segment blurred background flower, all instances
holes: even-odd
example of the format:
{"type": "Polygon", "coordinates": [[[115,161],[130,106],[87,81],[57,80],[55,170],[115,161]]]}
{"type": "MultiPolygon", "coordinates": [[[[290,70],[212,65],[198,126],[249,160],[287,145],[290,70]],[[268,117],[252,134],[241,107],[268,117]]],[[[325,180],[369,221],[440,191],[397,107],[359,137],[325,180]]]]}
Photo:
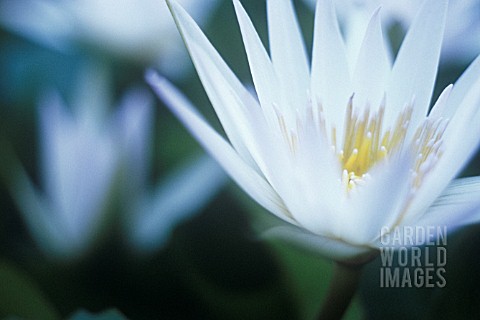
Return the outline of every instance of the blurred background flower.
{"type": "MultiPolygon", "coordinates": [[[[110,55],[144,65],[156,65],[163,71],[174,77],[178,77],[184,74],[188,69],[188,64],[181,40],[177,33],[172,19],[164,1],[150,0],[109,0],[105,1],[87,0],[62,0],[58,1],[50,0],[1,0],[0,5],[0,22],[9,29],[46,46],[66,52],[85,47],[96,50],[100,53],[110,55]]],[[[204,0],[200,2],[193,0],[183,0],[182,2],[200,21],[204,21],[213,10],[217,0],[204,0]]]]}
{"type": "MultiPolygon", "coordinates": [[[[446,62],[455,63],[466,63],[471,61],[477,56],[480,51],[480,41],[478,41],[478,35],[480,32],[480,1],[476,0],[450,0],[441,58],[446,62]]],[[[405,0],[401,1],[391,0],[335,0],[336,8],[340,18],[345,28],[346,37],[349,37],[350,31],[356,29],[365,30],[371,14],[376,8],[381,7],[381,11],[382,21],[386,28],[394,32],[393,28],[400,27],[402,33],[405,33],[418,11],[423,2],[422,0],[405,0]]],[[[317,0],[305,0],[313,9],[317,0]]],[[[356,44],[358,50],[361,42],[356,44]]]]}
{"type": "Polygon", "coordinates": [[[180,170],[167,184],[158,187],[169,191],[168,195],[155,194],[147,198],[150,191],[146,180],[150,170],[152,115],[152,100],[149,92],[140,88],[127,91],[117,111],[110,115],[111,88],[109,84],[110,76],[103,66],[94,64],[86,66],[77,85],[77,93],[71,109],[67,108],[57,92],[50,92],[39,105],[40,169],[42,189],[38,190],[19,163],[11,162],[12,167],[3,167],[4,173],[8,178],[12,195],[37,243],[47,256],[66,260],[81,257],[113,222],[106,220],[106,213],[110,210],[123,211],[126,216],[124,225],[127,237],[135,249],[143,251],[148,248],[150,252],[165,243],[175,225],[200,209],[221,187],[225,179],[219,167],[207,157],[193,161],[187,169],[180,170]],[[116,198],[121,202],[116,208],[113,202],[116,198]]]}
{"type": "Polygon", "coordinates": [[[32,235],[45,254],[64,259],[74,258],[84,253],[97,235],[107,207],[115,172],[117,157],[112,136],[104,125],[102,111],[105,101],[101,101],[108,87],[100,85],[102,74],[86,79],[88,87],[77,96],[81,99],[75,101],[73,110],[68,110],[56,91],[45,96],[39,106],[40,170],[42,190],[37,190],[20,163],[12,163],[13,168],[4,167],[1,169],[10,171],[10,187],[14,198],[32,235]]]}

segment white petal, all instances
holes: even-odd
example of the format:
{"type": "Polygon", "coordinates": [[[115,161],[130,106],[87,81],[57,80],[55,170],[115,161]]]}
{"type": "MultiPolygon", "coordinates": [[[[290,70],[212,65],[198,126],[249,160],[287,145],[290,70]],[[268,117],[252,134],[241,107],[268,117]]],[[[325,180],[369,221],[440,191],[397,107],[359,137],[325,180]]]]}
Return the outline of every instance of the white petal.
{"type": "Polygon", "coordinates": [[[258,108],[258,104],[247,90],[243,86],[235,75],[226,64],[198,26],[179,4],[173,1],[169,3],[173,15],[183,37],[204,87],[229,139],[236,150],[241,156],[243,160],[253,164],[251,157],[250,152],[245,144],[244,135],[248,136],[245,126],[245,118],[247,112],[255,112],[258,108]],[[214,77],[209,70],[214,67],[213,73],[220,75],[214,77]],[[218,90],[224,86],[228,86],[229,90],[218,90]],[[232,101],[232,94],[238,97],[232,101]]]}
{"type": "Polygon", "coordinates": [[[115,123],[113,123],[115,132],[121,143],[121,155],[123,159],[124,171],[124,180],[127,181],[127,194],[142,192],[142,189],[145,185],[150,165],[151,145],[150,147],[153,125],[153,102],[151,94],[143,88],[136,88],[128,91],[122,101],[119,109],[116,115],[115,123]]]}
{"type": "Polygon", "coordinates": [[[71,50],[73,45],[70,41],[69,37],[74,28],[71,20],[60,7],[58,3],[50,1],[16,0],[4,0],[0,2],[0,23],[8,28],[41,44],[54,49],[66,52],[71,50]]]}
{"type": "Polygon", "coordinates": [[[284,97],[289,100],[291,109],[300,108],[307,105],[307,95],[310,75],[309,74],[309,65],[305,46],[291,0],[267,0],[269,38],[271,59],[275,70],[278,77],[282,92],[289,93],[284,97]]]}
{"type": "Polygon", "coordinates": [[[193,160],[172,174],[160,184],[154,194],[144,199],[135,209],[128,218],[127,226],[133,245],[138,249],[144,252],[151,252],[161,247],[167,240],[176,225],[187,219],[200,210],[217,193],[227,180],[224,171],[209,157],[203,156],[193,160]]]}
{"type": "Polygon", "coordinates": [[[479,77],[480,71],[480,56],[478,56],[470,65],[464,73],[460,77],[455,83],[451,94],[449,98],[446,106],[444,112],[440,115],[445,118],[451,119],[467,94],[472,87],[477,81],[479,77]]]}
{"type": "Polygon", "coordinates": [[[454,231],[458,228],[470,224],[480,222],[480,177],[471,177],[454,180],[443,192],[421,217],[405,221],[399,225],[388,229],[391,233],[378,239],[377,244],[379,247],[388,246],[386,247],[416,246],[423,245],[430,241],[441,241],[446,238],[446,234],[454,231]]]}
{"type": "Polygon", "coordinates": [[[63,227],[61,222],[52,215],[52,210],[48,202],[38,191],[28,177],[23,168],[18,166],[14,168],[9,168],[13,171],[14,181],[8,185],[13,198],[22,215],[26,225],[32,236],[43,251],[47,254],[51,255],[68,256],[74,253],[76,245],[75,239],[71,239],[63,227]]]}
{"type": "Polygon", "coordinates": [[[347,243],[311,233],[306,230],[291,226],[280,226],[278,227],[274,227],[266,231],[263,235],[265,238],[280,239],[292,243],[301,247],[319,254],[325,257],[333,259],[338,261],[342,261],[354,259],[370,253],[372,248],[356,246],[347,243]]]}
{"type": "Polygon", "coordinates": [[[62,160],[66,155],[66,151],[62,150],[62,146],[68,147],[73,139],[70,135],[71,128],[75,126],[74,120],[66,114],[65,106],[56,92],[51,92],[43,98],[39,109],[40,129],[40,134],[41,164],[42,180],[46,193],[50,195],[61,195],[65,187],[61,184],[69,178],[62,176],[67,174],[68,170],[65,166],[66,161],[62,160]]]}
{"type": "Polygon", "coordinates": [[[405,104],[409,103],[414,99],[414,106],[410,128],[416,129],[419,121],[423,120],[429,110],[431,98],[436,77],[446,17],[447,4],[447,0],[426,0],[418,13],[409,30],[403,42],[393,67],[391,77],[387,91],[387,100],[386,119],[388,124],[392,124],[396,116],[403,108],[405,104]]]}
{"type": "Polygon", "coordinates": [[[295,154],[292,158],[288,174],[289,194],[281,193],[282,198],[292,214],[299,223],[307,229],[316,234],[328,234],[335,225],[343,208],[342,188],[338,178],[341,176],[341,170],[338,162],[325,138],[314,125],[312,121],[304,123],[297,128],[297,142],[295,148],[295,154]]]}
{"type": "Polygon", "coordinates": [[[270,111],[270,117],[265,120],[258,103],[240,82],[197,26],[184,10],[173,1],[171,7],[172,11],[184,37],[205,88],[216,110],[233,145],[244,161],[254,168],[259,167],[264,175],[277,192],[281,192],[282,196],[291,193],[291,189],[287,174],[279,175],[272,173],[288,170],[290,166],[285,164],[285,156],[280,149],[284,146],[277,140],[281,138],[281,134],[275,134],[275,129],[279,130],[275,112],[272,104],[262,107],[267,116],[270,111]],[[266,125],[264,121],[269,121],[270,125],[266,125]]]}
{"type": "Polygon", "coordinates": [[[167,81],[156,74],[152,72],[146,75],[147,80],[161,99],[165,101],[167,105],[171,110],[184,124],[203,146],[247,193],[256,201],[268,210],[286,221],[293,223],[280,198],[268,183],[243,161],[228,143],[206,123],[185,98],[171,85],[167,81]]]}
{"type": "Polygon", "coordinates": [[[435,166],[422,183],[421,188],[416,192],[414,201],[410,207],[408,215],[414,218],[426,210],[445,188],[448,184],[460,171],[473,155],[477,149],[480,142],[480,78],[470,89],[449,124],[444,134],[442,147],[444,151],[435,166]]]}
{"type": "Polygon", "coordinates": [[[420,219],[414,224],[421,226],[446,226],[449,232],[453,232],[456,228],[470,224],[480,222],[480,177],[473,177],[460,179],[453,181],[420,219]]]}
{"type": "MultiPolygon", "coordinates": [[[[450,117],[446,115],[451,111],[447,111],[448,104],[453,87],[453,85],[448,85],[442,92],[432,108],[431,112],[429,113],[428,118],[431,118],[432,120],[440,118],[444,118],[449,119],[450,117]]],[[[457,106],[455,106],[455,110],[457,106]]]]}
{"type": "MultiPolygon", "coordinates": [[[[364,38],[365,31],[371,19],[372,12],[380,6],[379,1],[355,1],[348,0],[344,1],[337,1],[336,6],[341,23],[343,27],[347,49],[347,54],[350,66],[355,66],[364,38]]],[[[384,38],[384,47],[386,51],[389,64],[391,64],[392,58],[392,54],[388,37],[384,38]]],[[[380,16],[385,18],[386,14],[386,10],[382,7],[380,16]]],[[[387,20],[386,23],[393,22],[386,19],[382,20],[387,20]]]]}
{"type": "Polygon", "coordinates": [[[86,241],[95,230],[94,226],[99,219],[105,207],[111,184],[111,180],[116,167],[116,151],[110,137],[96,128],[92,132],[92,127],[85,122],[81,123],[65,112],[58,98],[54,96],[44,101],[45,105],[40,108],[40,130],[42,158],[42,170],[46,194],[50,203],[52,214],[58,220],[69,236],[79,242],[86,241]]]}
{"type": "Polygon", "coordinates": [[[331,0],[318,0],[316,9],[312,58],[311,81],[311,92],[313,99],[317,100],[323,107],[328,129],[330,124],[336,126],[339,142],[342,138],[344,118],[347,102],[354,91],[351,84],[349,68],[346,56],[345,46],[341,35],[331,0]]]}
{"type": "Polygon", "coordinates": [[[379,9],[376,10],[369,23],[359,54],[353,78],[353,83],[355,95],[354,106],[363,109],[369,104],[373,110],[378,110],[385,93],[385,85],[391,68],[384,45],[385,42],[382,33],[382,27],[380,19],[379,9]]]}
{"type": "Polygon", "coordinates": [[[392,225],[398,217],[401,209],[410,189],[408,177],[412,162],[412,155],[406,154],[397,156],[380,163],[369,172],[370,177],[366,178],[365,183],[357,186],[350,192],[347,207],[342,219],[343,223],[339,226],[340,234],[347,235],[346,240],[353,243],[363,244],[371,242],[379,236],[382,227],[392,225]]]}
{"type": "Polygon", "coordinates": [[[96,130],[101,127],[108,111],[108,106],[112,105],[112,94],[111,71],[108,65],[100,62],[88,62],[82,68],[75,88],[72,106],[76,118],[81,123],[91,126],[91,130],[96,130]]]}
{"type": "Polygon", "coordinates": [[[254,84],[260,103],[265,114],[265,117],[271,128],[276,128],[279,130],[274,106],[278,107],[285,114],[288,127],[290,127],[295,115],[294,110],[288,110],[283,100],[278,81],[271,61],[250,19],[242,6],[238,0],[234,0],[234,4],[238,22],[240,27],[245,48],[254,84]]]}
{"type": "Polygon", "coordinates": [[[263,114],[259,113],[260,110],[257,102],[248,94],[244,95],[243,101],[228,80],[202,48],[193,43],[190,44],[192,55],[196,62],[196,68],[211,102],[229,139],[237,152],[241,155],[243,160],[254,166],[260,162],[260,168],[264,168],[262,159],[258,157],[258,147],[255,142],[256,133],[253,128],[265,127],[266,123],[264,121],[263,114]]]}
{"type": "MultiPolygon", "coordinates": [[[[196,45],[192,44],[192,52],[195,52],[197,63],[197,70],[202,76],[205,89],[209,92],[213,104],[217,106],[216,111],[221,114],[225,120],[223,126],[226,132],[231,131],[229,126],[233,126],[236,130],[237,135],[235,136],[239,141],[240,150],[247,154],[243,158],[251,167],[260,169],[261,173],[277,191],[291,189],[284,177],[290,175],[278,175],[277,173],[289,167],[281,146],[282,141],[270,131],[261,112],[257,102],[249,94],[242,90],[245,95],[241,96],[228,81],[206,53],[196,45]]],[[[243,154],[236,148],[237,152],[241,155],[243,154]]]]}
{"type": "Polygon", "coordinates": [[[67,259],[72,258],[82,253],[91,239],[87,238],[80,239],[73,236],[65,226],[62,220],[58,219],[51,207],[51,202],[46,199],[33,184],[22,166],[21,166],[11,150],[1,149],[5,156],[10,157],[9,166],[2,166],[2,170],[8,168],[8,172],[2,172],[2,176],[9,177],[8,188],[16,205],[25,222],[27,228],[41,250],[47,255],[62,259],[67,259]]]}

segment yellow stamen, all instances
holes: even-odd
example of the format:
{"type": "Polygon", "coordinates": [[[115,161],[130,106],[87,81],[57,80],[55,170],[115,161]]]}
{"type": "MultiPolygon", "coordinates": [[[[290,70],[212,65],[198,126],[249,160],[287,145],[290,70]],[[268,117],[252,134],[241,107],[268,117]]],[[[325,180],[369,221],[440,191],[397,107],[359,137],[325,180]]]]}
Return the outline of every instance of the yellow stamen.
{"type": "Polygon", "coordinates": [[[384,129],[385,107],[385,97],[377,111],[373,112],[367,105],[361,114],[355,111],[353,107],[353,94],[348,102],[345,115],[343,141],[338,139],[337,130],[334,125],[328,131],[321,103],[317,105],[316,114],[311,107],[306,110],[304,119],[297,113],[294,128],[288,129],[286,120],[281,113],[277,111],[277,118],[281,132],[290,149],[291,153],[295,156],[302,135],[297,133],[307,126],[302,121],[311,121],[316,127],[317,134],[321,135],[320,139],[329,138],[331,149],[336,154],[342,170],[341,181],[348,192],[357,186],[364,184],[370,170],[381,161],[386,161],[391,155],[405,147],[411,148],[411,153],[417,156],[411,169],[412,189],[418,188],[425,177],[431,170],[442,154],[442,137],[448,123],[447,119],[426,120],[417,130],[413,136],[410,145],[405,145],[413,109],[409,104],[402,110],[391,127],[384,129]],[[330,131],[330,138],[326,133],[330,131]]]}

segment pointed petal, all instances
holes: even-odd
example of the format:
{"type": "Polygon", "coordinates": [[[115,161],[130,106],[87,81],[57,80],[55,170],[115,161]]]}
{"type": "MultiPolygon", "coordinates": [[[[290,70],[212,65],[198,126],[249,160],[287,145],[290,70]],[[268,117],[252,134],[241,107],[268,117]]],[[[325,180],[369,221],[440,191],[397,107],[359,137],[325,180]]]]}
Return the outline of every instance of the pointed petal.
{"type": "Polygon", "coordinates": [[[393,67],[388,89],[387,90],[387,100],[386,119],[388,124],[392,124],[396,116],[404,107],[408,103],[414,99],[414,103],[413,112],[410,127],[415,130],[419,122],[423,120],[429,110],[431,98],[437,72],[446,17],[447,4],[447,0],[426,0],[414,20],[403,42],[393,67]]]}
{"type": "Polygon", "coordinates": [[[283,240],[324,256],[339,261],[344,261],[353,259],[372,252],[372,248],[356,246],[330,238],[308,232],[310,231],[293,226],[280,226],[278,227],[274,227],[266,231],[262,236],[266,238],[277,239],[283,240]]]}
{"type": "Polygon", "coordinates": [[[280,99],[282,95],[279,89],[279,83],[273,68],[272,63],[262,43],[260,38],[255,29],[251,20],[238,0],[233,1],[245,48],[255,88],[266,119],[271,128],[278,128],[274,106],[277,106],[283,112],[285,112],[286,120],[288,124],[292,123],[294,116],[294,110],[288,110],[285,106],[285,102],[280,99]]]}
{"type": "Polygon", "coordinates": [[[473,155],[478,148],[480,141],[480,79],[478,79],[464,98],[462,102],[454,116],[450,121],[444,135],[442,147],[444,151],[436,164],[428,175],[415,195],[414,201],[410,207],[409,214],[413,219],[418,215],[424,212],[441,193],[452,179],[456,176],[473,155]]]}
{"type": "Polygon", "coordinates": [[[2,156],[3,164],[0,168],[0,175],[6,180],[8,189],[11,194],[13,200],[18,208],[28,230],[38,246],[45,254],[59,258],[70,258],[81,253],[81,245],[76,240],[71,238],[68,232],[52,212],[51,202],[47,201],[34,185],[12,150],[9,146],[2,143],[2,156]]]}
{"type": "Polygon", "coordinates": [[[290,103],[291,109],[300,108],[307,105],[307,95],[310,75],[309,74],[309,65],[305,46],[291,0],[267,0],[268,21],[268,25],[271,59],[281,87],[281,92],[289,92],[286,96],[290,103]]]}
{"type": "Polygon", "coordinates": [[[133,245],[142,252],[152,252],[160,248],[167,241],[175,226],[201,210],[217,193],[225,184],[227,176],[214,160],[207,156],[202,156],[191,161],[185,166],[177,170],[161,183],[153,195],[147,198],[138,205],[128,218],[126,225],[133,245]]]}
{"type": "MultiPolygon", "coordinates": [[[[448,111],[447,110],[448,104],[450,97],[452,91],[453,85],[449,85],[443,90],[432,109],[428,116],[428,117],[432,119],[445,118],[449,119],[451,117],[447,116],[448,111]]],[[[455,106],[455,110],[457,106],[455,106]]]]}
{"type": "Polygon", "coordinates": [[[193,43],[192,46],[192,52],[194,52],[198,61],[197,67],[198,71],[202,76],[204,86],[216,108],[217,113],[222,114],[225,120],[223,126],[226,132],[231,132],[231,125],[235,130],[233,138],[237,139],[237,152],[242,156],[242,151],[247,155],[242,157],[250,166],[260,171],[267,180],[277,191],[290,188],[286,186],[282,187],[282,177],[275,173],[283,170],[287,167],[285,158],[285,154],[281,152],[281,142],[269,129],[262,114],[257,102],[247,92],[243,97],[233,90],[233,86],[228,81],[206,53],[193,43]]]}
{"type": "Polygon", "coordinates": [[[454,180],[446,189],[427,211],[415,224],[422,226],[446,226],[449,232],[453,232],[456,228],[470,224],[480,222],[480,177],[473,177],[454,180]]]}
{"type": "Polygon", "coordinates": [[[480,73],[480,56],[478,56],[469,66],[466,70],[455,83],[451,94],[448,100],[447,105],[441,115],[442,117],[446,118],[451,119],[467,94],[472,87],[477,81],[480,73]]]}
{"type": "Polygon", "coordinates": [[[165,101],[170,110],[178,117],[202,145],[252,198],[272,213],[289,222],[294,223],[285,208],[281,199],[268,183],[241,159],[231,146],[203,120],[186,99],[170,84],[164,79],[157,74],[151,72],[145,76],[148,82],[163,101],[165,101]]]}
{"type": "MultiPolygon", "coordinates": [[[[334,125],[337,129],[337,133],[341,135],[343,131],[344,115],[348,101],[354,90],[351,85],[349,68],[346,56],[345,46],[340,32],[332,2],[332,0],[318,0],[316,9],[312,58],[311,81],[311,90],[312,98],[323,106],[327,123],[327,130],[330,130],[330,125],[334,125]]],[[[342,137],[338,136],[340,142],[342,137]]]]}
{"type": "MultiPolygon", "coordinates": [[[[365,32],[371,19],[373,10],[380,6],[379,1],[348,1],[337,1],[336,5],[343,28],[347,50],[347,55],[350,66],[355,66],[364,38],[365,32]]],[[[391,65],[392,55],[390,44],[388,37],[384,38],[384,48],[385,48],[389,65],[391,65]]],[[[388,11],[382,7],[380,16],[384,18],[388,15],[388,11]]],[[[391,21],[387,17],[387,24],[391,21]]]]}
{"type": "Polygon", "coordinates": [[[198,46],[192,43],[191,46],[192,57],[196,60],[196,68],[211,102],[229,139],[237,152],[241,155],[243,160],[252,165],[260,164],[260,168],[265,168],[262,166],[263,160],[259,156],[258,147],[256,143],[255,137],[258,132],[254,132],[254,128],[265,128],[265,124],[263,114],[259,113],[260,110],[257,102],[248,94],[244,95],[242,99],[228,80],[217,67],[210,57],[198,46]]]}
{"type": "Polygon", "coordinates": [[[28,229],[40,248],[48,254],[67,254],[76,246],[72,240],[62,227],[62,223],[52,215],[48,201],[42,197],[29,178],[24,170],[21,166],[17,166],[14,170],[15,179],[9,186],[13,198],[23,218],[28,229]]]}
{"type": "MultiPolygon", "coordinates": [[[[248,91],[244,87],[235,75],[223,60],[216,50],[208,40],[198,26],[182,7],[172,0],[169,4],[173,15],[186,44],[203,85],[228,137],[235,149],[241,156],[243,160],[251,164],[255,163],[251,158],[250,152],[245,144],[244,135],[246,134],[245,121],[246,113],[251,112],[255,112],[258,108],[258,104],[248,91]],[[224,88],[225,85],[230,90],[219,90],[219,88],[224,88]],[[236,95],[237,99],[232,99],[232,95],[236,95]],[[212,72],[219,76],[213,77],[212,72]]],[[[260,122],[260,117],[256,114],[255,118],[260,122]]]]}
{"type": "Polygon", "coordinates": [[[286,169],[284,155],[281,151],[282,145],[277,141],[280,134],[275,134],[275,128],[279,130],[275,112],[272,104],[260,108],[257,102],[229,68],[195,23],[179,5],[172,1],[170,5],[172,12],[184,38],[205,88],[229,138],[235,149],[250,166],[258,170],[257,166],[261,169],[262,173],[276,190],[284,194],[291,189],[287,180],[271,173],[286,169]],[[266,120],[261,110],[263,109],[265,115],[271,115],[266,120]],[[274,128],[272,134],[270,128],[274,128]]]}
{"type": "Polygon", "coordinates": [[[365,36],[359,54],[353,78],[353,83],[355,95],[354,106],[361,109],[370,106],[372,111],[376,110],[380,107],[381,101],[384,96],[386,87],[385,86],[391,68],[384,45],[385,42],[383,38],[381,21],[380,20],[380,9],[377,9],[373,15],[368,25],[365,36]]]}
{"type": "Polygon", "coordinates": [[[80,123],[70,114],[65,111],[58,96],[51,96],[46,99],[40,109],[40,128],[42,167],[43,179],[47,198],[50,202],[52,214],[59,222],[72,241],[87,243],[95,229],[94,227],[101,217],[110,190],[113,174],[116,168],[116,151],[110,136],[84,122],[80,123]]]}

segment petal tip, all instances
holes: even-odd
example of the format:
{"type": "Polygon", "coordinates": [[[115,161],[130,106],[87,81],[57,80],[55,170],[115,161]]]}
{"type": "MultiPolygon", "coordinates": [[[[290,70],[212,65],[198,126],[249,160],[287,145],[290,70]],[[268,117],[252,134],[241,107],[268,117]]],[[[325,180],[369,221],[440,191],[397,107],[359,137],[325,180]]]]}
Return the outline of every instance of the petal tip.
{"type": "Polygon", "coordinates": [[[145,80],[149,85],[157,87],[160,84],[165,82],[166,80],[165,78],[160,75],[157,71],[151,68],[150,68],[145,71],[144,76],[145,80]]]}

